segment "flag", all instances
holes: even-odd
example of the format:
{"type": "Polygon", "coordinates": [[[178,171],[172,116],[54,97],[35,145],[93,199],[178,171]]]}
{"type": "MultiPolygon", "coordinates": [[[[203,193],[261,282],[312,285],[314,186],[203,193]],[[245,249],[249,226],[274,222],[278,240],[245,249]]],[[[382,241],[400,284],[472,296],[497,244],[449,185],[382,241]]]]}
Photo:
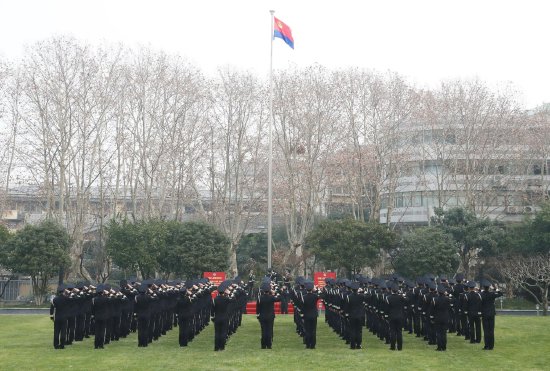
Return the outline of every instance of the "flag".
{"type": "Polygon", "coordinates": [[[280,38],[288,45],[293,49],[294,49],[294,41],[292,35],[291,29],[283,22],[278,19],[279,18],[274,17],[274,35],[272,36],[280,38]]]}

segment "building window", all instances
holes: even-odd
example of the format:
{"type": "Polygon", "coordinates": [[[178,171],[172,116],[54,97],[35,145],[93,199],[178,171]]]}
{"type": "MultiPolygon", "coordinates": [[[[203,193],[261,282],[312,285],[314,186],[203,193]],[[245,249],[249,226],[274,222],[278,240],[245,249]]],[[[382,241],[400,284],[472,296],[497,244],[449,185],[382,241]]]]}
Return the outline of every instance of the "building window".
{"type": "Polygon", "coordinates": [[[412,205],[410,205],[414,207],[418,207],[422,206],[422,194],[420,193],[416,193],[412,195],[412,205]]]}
{"type": "Polygon", "coordinates": [[[453,133],[447,133],[445,138],[445,142],[448,144],[456,144],[456,135],[453,133]]]}
{"type": "Polygon", "coordinates": [[[383,198],[382,196],[381,203],[381,209],[386,209],[387,207],[387,198],[385,195],[383,198]]]}
{"type": "Polygon", "coordinates": [[[403,207],[403,195],[401,194],[397,195],[396,196],[395,203],[395,207],[399,208],[402,207],[403,207]]]}

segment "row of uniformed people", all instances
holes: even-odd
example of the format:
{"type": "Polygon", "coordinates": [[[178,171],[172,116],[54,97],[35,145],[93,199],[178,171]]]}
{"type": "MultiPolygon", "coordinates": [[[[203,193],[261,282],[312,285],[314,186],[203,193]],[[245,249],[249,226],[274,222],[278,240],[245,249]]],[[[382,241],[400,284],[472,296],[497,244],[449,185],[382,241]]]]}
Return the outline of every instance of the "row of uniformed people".
{"type": "Polygon", "coordinates": [[[103,285],[96,287],[90,284],[80,283],[75,285],[71,284],[61,285],[57,288],[57,295],[51,298],[50,316],[54,323],[54,339],[53,344],[55,349],[63,349],[66,345],[70,345],[75,341],[80,341],[97,333],[98,325],[104,332],[104,342],[108,343],[112,340],[117,340],[121,337],[125,337],[130,331],[130,324],[123,320],[127,314],[131,312],[127,296],[118,289],[103,285]],[[100,308],[94,305],[95,297],[101,296],[107,304],[100,308]]]}
{"type": "Polygon", "coordinates": [[[417,280],[417,287],[412,281],[401,279],[396,276],[390,281],[373,278],[357,277],[357,283],[342,278],[338,280],[328,279],[322,293],[325,306],[325,320],[333,330],[341,336],[352,349],[361,349],[362,336],[360,323],[365,323],[369,330],[390,345],[390,349],[402,350],[402,329],[417,333],[419,337],[423,336],[430,344],[437,345],[437,350],[442,351],[446,350],[446,332],[456,325],[454,317],[455,311],[467,316],[467,326],[474,328],[475,343],[480,341],[479,324],[481,318],[484,330],[485,349],[494,349],[494,301],[501,293],[490,289],[491,283],[485,280],[480,284],[484,289],[478,294],[475,282],[469,282],[470,289],[461,293],[459,300],[454,295],[454,283],[449,284],[444,276],[440,278],[437,286],[434,275],[417,280]],[[461,299],[460,312],[456,307],[461,299]]]}
{"type": "Polygon", "coordinates": [[[233,280],[227,280],[222,282],[217,288],[218,294],[212,301],[210,314],[214,325],[215,334],[214,341],[214,351],[223,351],[230,336],[234,333],[241,324],[242,320],[242,316],[246,310],[247,296],[248,298],[246,287],[241,279],[237,277],[233,280]]]}
{"type": "Polygon", "coordinates": [[[188,345],[190,341],[208,325],[211,302],[211,293],[214,289],[211,283],[206,279],[200,279],[184,282],[176,282],[172,285],[163,284],[159,286],[147,282],[140,284],[139,293],[135,298],[135,312],[137,321],[138,341],[138,346],[145,347],[175,326],[179,328],[179,345],[183,347],[188,345]]]}
{"type": "Polygon", "coordinates": [[[296,331],[303,339],[306,349],[315,349],[316,345],[316,335],[318,312],[317,302],[322,297],[322,293],[314,286],[313,282],[302,277],[297,277],[294,286],[290,291],[289,295],[294,307],[294,320],[296,327],[296,331]]]}
{"type": "Polygon", "coordinates": [[[60,285],[57,290],[57,295],[52,298],[50,312],[51,317],[54,322],[54,348],[61,349],[75,341],[95,335],[95,348],[100,349],[111,341],[127,336],[130,332],[138,330],[138,346],[145,346],[165,333],[180,322],[185,325],[180,329],[180,345],[185,346],[209,321],[212,285],[205,279],[201,279],[185,283],[176,281],[169,284],[162,281],[147,280],[142,282],[132,282],[121,281],[120,288],[103,285],[94,286],[89,284],[68,285],[60,285]]]}
{"type": "MultiPolygon", "coordinates": [[[[481,280],[480,285],[481,290],[478,289],[476,282],[472,281],[464,282],[463,274],[457,274],[455,279],[448,279],[444,276],[438,278],[439,285],[443,286],[449,299],[449,309],[447,325],[449,333],[455,333],[459,336],[463,336],[472,343],[481,343],[481,324],[483,324],[485,345],[483,350],[491,350],[494,346],[494,335],[495,299],[503,295],[489,280],[481,280]]],[[[435,340],[434,330],[431,325],[427,304],[434,297],[435,287],[435,278],[432,274],[424,278],[417,279],[417,286],[408,292],[412,302],[414,330],[417,337],[422,337],[433,345],[435,340]]]]}

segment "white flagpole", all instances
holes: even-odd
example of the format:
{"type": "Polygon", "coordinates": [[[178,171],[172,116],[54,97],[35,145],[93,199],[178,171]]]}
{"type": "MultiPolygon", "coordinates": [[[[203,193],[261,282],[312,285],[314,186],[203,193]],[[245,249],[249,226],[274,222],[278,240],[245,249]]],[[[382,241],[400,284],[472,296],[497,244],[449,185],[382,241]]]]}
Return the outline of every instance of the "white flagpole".
{"type": "Polygon", "coordinates": [[[268,214],[267,249],[268,269],[272,269],[272,127],[274,123],[273,108],[273,73],[272,69],[273,63],[273,50],[274,28],[274,10],[270,10],[270,17],[271,27],[270,40],[271,44],[270,61],[269,84],[270,114],[268,137],[269,141],[269,153],[268,176],[268,214]]]}

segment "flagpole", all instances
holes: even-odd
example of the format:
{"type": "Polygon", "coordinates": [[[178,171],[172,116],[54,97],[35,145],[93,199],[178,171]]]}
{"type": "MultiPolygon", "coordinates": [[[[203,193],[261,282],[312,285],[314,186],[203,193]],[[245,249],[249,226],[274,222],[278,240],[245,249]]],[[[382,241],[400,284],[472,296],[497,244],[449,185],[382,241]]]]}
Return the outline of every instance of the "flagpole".
{"type": "Polygon", "coordinates": [[[271,46],[270,55],[269,87],[270,113],[269,128],[268,132],[269,146],[268,181],[268,214],[267,249],[268,269],[272,269],[272,128],[274,123],[273,106],[273,57],[274,21],[274,10],[270,10],[270,24],[271,28],[270,39],[271,46]]]}

